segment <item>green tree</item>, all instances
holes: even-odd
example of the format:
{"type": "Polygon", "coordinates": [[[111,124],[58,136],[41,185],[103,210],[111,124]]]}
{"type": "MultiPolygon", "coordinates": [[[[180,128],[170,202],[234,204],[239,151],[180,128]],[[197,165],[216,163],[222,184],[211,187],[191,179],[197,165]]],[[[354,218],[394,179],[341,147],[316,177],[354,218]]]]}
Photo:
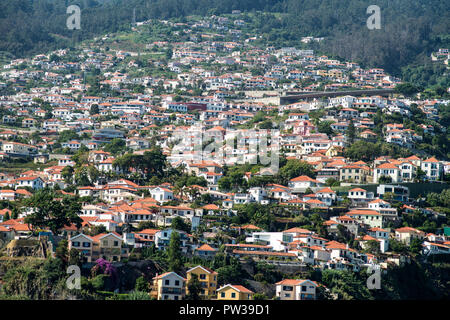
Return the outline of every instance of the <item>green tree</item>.
{"type": "Polygon", "coordinates": [[[71,248],[69,252],[69,265],[76,265],[81,267],[82,261],[81,256],[79,251],[73,248],[71,248]]]}
{"type": "Polygon", "coordinates": [[[268,297],[263,293],[255,293],[253,296],[253,300],[261,301],[264,300],[268,300],[268,297]]]}
{"type": "Polygon", "coordinates": [[[421,240],[417,238],[412,238],[410,242],[410,252],[414,254],[420,254],[420,253],[422,250],[422,240],[421,240]]]}
{"type": "Polygon", "coordinates": [[[315,175],[314,168],[310,164],[304,161],[293,159],[289,159],[284,166],[280,168],[279,175],[279,183],[286,185],[289,181],[289,180],[299,176],[304,175],[308,176],[315,179],[315,175]]]}
{"type": "Polygon", "coordinates": [[[419,92],[419,88],[410,83],[401,83],[403,84],[398,84],[395,88],[395,92],[402,94],[409,97],[419,92]]]}
{"type": "Polygon", "coordinates": [[[180,272],[183,265],[181,254],[181,242],[179,233],[175,231],[173,231],[171,235],[170,241],[168,249],[168,257],[169,267],[170,271],[172,271],[176,273],[180,272]]]}
{"type": "Polygon", "coordinates": [[[74,174],[74,168],[71,166],[65,166],[61,172],[62,177],[67,184],[71,184],[73,182],[74,174]]]}
{"type": "Polygon", "coordinates": [[[33,231],[39,228],[45,229],[48,228],[55,234],[57,234],[59,230],[65,226],[69,226],[75,224],[77,228],[81,227],[82,220],[79,216],[81,212],[82,207],[78,197],[74,197],[64,196],[62,200],[56,200],[56,195],[51,191],[47,189],[44,189],[37,192],[29,198],[24,200],[24,207],[29,208],[34,208],[33,212],[27,216],[25,218],[24,222],[28,224],[33,231]]]}
{"type": "Polygon", "coordinates": [[[320,121],[317,126],[318,128],[318,132],[327,134],[328,135],[332,135],[333,133],[333,129],[331,128],[331,124],[334,122],[328,121],[320,121]]]}
{"type": "Polygon", "coordinates": [[[184,221],[184,219],[178,216],[172,220],[171,227],[172,229],[184,231],[186,232],[190,232],[191,230],[190,226],[184,221]]]}
{"type": "Polygon", "coordinates": [[[201,300],[200,294],[202,293],[203,289],[202,285],[198,278],[198,274],[191,274],[191,278],[188,283],[188,285],[187,283],[188,293],[186,297],[187,300],[201,300]]]}
{"type": "Polygon", "coordinates": [[[109,152],[114,155],[125,152],[126,150],[127,149],[125,140],[119,138],[115,138],[111,140],[110,143],[106,144],[104,148],[103,147],[104,151],[109,152]]]}
{"type": "Polygon", "coordinates": [[[90,110],[90,115],[94,115],[99,114],[100,111],[99,108],[98,104],[92,104],[90,110]]]}
{"type": "Polygon", "coordinates": [[[64,266],[66,266],[69,259],[68,242],[68,241],[64,239],[59,242],[57,247],[55,251],[55,255],[57,259],[60,259],[63,263],[64,266]]]}
{"type": "Polygon", "coordinates": [[[149,291],[149,284],[147,280],[146,280],[144,276],[141,276],[137,278],[136,281],[135,289],[136,291],[147,292],[149,291]]]}
{"type": "Polygon", "coordinates": [[[348,126],[346,133],[346,134],[349,139],[350,143],[353,143],[355,139],[356,135],[356,131],[353,120],[351,119],[348,126]]]}

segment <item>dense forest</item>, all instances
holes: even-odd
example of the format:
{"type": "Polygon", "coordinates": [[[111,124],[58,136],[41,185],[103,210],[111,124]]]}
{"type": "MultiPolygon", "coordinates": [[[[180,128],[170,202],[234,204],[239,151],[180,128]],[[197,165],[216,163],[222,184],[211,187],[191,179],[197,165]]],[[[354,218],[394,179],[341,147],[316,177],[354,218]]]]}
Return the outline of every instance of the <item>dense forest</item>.
{"type": "Polygon", "coordinates": [[[432,51],[440,47],[448,47],[450,40],[448,35],[449,25],[450,2],[443,0],[378,0],[377,4],[381,10],[381,30],[369,30],[366,25],[366,21],[369,16],[366,12],[367,8],[374,1],[362,0],[154,0],[79,0],[75,1],[37,0],[13,0],[0,2],[0,51],[9,56],[22,57],[40,52],[44,52],[59,47],[70,46],[76,41],[89,38],[107,32],[113,32],[130,27],[135,12],[136,22],[154,18],[179,18],[194,14],[200,15],[224,14],[236,10],[255,14],[258,30],[266,40],[277,45],[297,45],[302,36],[323,36],[326,40],[317,45],[319,50],[342,58],[359,62],[365,66],[382,67],[393,74],[405,76],[407,80],[423,86],[430,83],[444,85],[445,69],[433,67],[430,63],[424,66],[432,51]],[[73,3],[81,7],[81,30],[68,30],[66,26],[66,8],[73,3]],[[425,71],[429,78],[420,76],[425,71]]]}

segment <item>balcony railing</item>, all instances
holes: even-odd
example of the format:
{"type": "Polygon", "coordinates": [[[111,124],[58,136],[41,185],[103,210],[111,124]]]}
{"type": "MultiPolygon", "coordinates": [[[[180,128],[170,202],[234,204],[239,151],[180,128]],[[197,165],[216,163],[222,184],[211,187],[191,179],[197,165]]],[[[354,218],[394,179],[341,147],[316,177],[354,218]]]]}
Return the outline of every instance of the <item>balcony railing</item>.
{"type": "Polygon", "coordinates": [[[161,293],[164,294],[182,294],[182,289],[174,288],[162,288],[161,293]]]}

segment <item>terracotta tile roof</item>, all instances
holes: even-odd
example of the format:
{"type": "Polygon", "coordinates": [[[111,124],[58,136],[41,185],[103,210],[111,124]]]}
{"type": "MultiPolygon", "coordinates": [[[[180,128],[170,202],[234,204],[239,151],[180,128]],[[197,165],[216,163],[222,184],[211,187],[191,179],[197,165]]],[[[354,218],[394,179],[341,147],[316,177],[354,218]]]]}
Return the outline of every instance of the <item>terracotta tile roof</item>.
{"type": "Polygon", "coordinates": [[[216,290],[219,291],[220,291],[226,288],[226,287],[230,287],[238,291],[238,292],[251,294],[255,293],[241,285],[234,285],[228,284],[216,290]]]}
{"type": "Polygon", "coordinates": [[[195,250],[200,251],[205,251],[216,252],[217,250],[218,249],[213,248],[209,245],[207,244],[203,244],[203,245],[195,249],[195,250]]]}

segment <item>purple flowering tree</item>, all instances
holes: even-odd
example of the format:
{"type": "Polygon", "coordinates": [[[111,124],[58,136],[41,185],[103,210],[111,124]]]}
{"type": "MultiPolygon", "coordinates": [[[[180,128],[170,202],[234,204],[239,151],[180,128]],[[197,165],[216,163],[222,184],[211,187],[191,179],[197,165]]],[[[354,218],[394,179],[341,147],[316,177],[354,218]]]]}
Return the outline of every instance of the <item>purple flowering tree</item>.
{"type": "Polygon", "coordinates": [[[116,282],[118,278],[118,274],[117,270],[112,264],[112,263],[104,259],[101,258],[96,260],[96,265],[91,269],[91,273],[93,277],[94,277],[100,274],[104,274],[110,276],[113,281],[116,282]]]}

